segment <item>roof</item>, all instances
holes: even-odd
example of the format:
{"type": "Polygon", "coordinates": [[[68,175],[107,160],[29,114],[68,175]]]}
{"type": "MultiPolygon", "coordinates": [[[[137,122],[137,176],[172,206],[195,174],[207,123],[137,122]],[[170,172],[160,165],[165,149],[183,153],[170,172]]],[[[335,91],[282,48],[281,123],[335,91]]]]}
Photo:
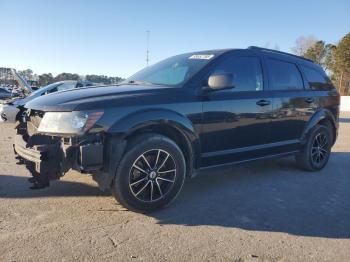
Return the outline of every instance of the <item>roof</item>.
{"type": "Polygon", "coordinates": [[[290,53],[284,52],[277,50],[265,48],[254,46],[249,46],[247,49],[258,51],[259,51],[267,53],[278,54],[288,56],[299,59],[310,62],[314,63],[313,61],[304,57],[298,56],[290,53]]]}
{"type": "Polygon", "coordinates": [[[248,48],[244,49],[232,48],[224,49],[220,49],[206,50],[188,53],[189,54],[199,54],[212,53],[217,55],[225,53],[236,50],[247,50],[274,55],[280,55],[286,57],[284,58],[289,58],[296,59],[300,61],[303,61],[310,64],[310,63],[317,66],[313,61],[304,57],[299,56],[289,53],[276,50],[272,49],[264,48],[256,46],[249,46],[248,48]]]}

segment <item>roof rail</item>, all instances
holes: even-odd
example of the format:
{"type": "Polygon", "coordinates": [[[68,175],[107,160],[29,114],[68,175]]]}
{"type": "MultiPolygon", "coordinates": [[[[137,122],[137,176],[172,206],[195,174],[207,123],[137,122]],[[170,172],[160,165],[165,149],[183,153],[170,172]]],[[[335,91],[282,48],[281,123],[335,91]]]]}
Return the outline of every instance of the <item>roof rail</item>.
{"type": "Polygon", "coordinates": [[[254,49],[264,51],[276,53],[292,56],[297,58],[312,62],[314,63],[315,62],[310,59],[306,58],[296,55],[285,52],[280,51],[272,49],[264,48],[256,46],[249,46],[248,49],[254,49]]]}

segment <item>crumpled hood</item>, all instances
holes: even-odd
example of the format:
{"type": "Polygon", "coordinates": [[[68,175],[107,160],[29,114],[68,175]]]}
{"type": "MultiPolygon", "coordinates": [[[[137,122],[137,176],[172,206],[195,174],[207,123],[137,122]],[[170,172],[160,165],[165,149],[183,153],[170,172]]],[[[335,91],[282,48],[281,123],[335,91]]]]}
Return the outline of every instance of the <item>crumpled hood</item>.
{"type": "Polygon", "coordinates": [[[26,108],[43,111],[69,111],[92,110],[114,106],[121,101],[126,102],[131,99],[133,100],[141,98],[139,97],[151,96],[161,92],[167,89],[173,89],[173,87],[144,85],[115,85],[113,86],[91,87],[86,88],[74,89],[54,93],[39,97],[32,100],[25,104],[26,108]]]}

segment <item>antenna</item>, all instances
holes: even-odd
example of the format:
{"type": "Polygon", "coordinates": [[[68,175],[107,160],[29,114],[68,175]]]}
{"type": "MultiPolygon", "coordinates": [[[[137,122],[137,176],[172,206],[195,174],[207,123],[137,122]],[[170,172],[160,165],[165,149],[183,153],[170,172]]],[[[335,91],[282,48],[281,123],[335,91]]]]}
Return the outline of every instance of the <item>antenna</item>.
{"type": "Polygon", "coordinates": [[[147,43],[145,44],[147,45],[146,54],[146,63],[148,67],[149,63],[149,44],[150,32],[148,29],[146,32],[147,41],[146,39],[147,43]]]}

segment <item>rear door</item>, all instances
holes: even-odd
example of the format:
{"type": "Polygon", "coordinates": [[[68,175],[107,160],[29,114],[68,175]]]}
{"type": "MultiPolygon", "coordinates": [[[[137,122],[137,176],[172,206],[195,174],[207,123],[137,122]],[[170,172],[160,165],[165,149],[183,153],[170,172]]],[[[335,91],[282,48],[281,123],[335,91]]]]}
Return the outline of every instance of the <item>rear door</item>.
{"type": "Polygon", "coordinates": [[[273,92],[273,116],[271,126],[271,143],[276,143],[275,145],[279,148],[278,153],[289,151],[297,150],[299,145],[299,140],[306,124],[315,111],[317,106],[310,90],[306,90],[300,69],[297,64],[289,61],[268,57],[265,62],[266,62],[269,78],[269,87],[273,92]]]}
{"type": "Polygon", "coordinates": [[[323,70],[323,69],[315,65],[309,65],[305,64],[300,66],[303,73],[307,88],[312,93],[314,97],[317,101],[317,105],[330,111],[333,115],[335,120],[337,121],[339,114],[339,94],[333,85],[331,81],[323,70]]]}

